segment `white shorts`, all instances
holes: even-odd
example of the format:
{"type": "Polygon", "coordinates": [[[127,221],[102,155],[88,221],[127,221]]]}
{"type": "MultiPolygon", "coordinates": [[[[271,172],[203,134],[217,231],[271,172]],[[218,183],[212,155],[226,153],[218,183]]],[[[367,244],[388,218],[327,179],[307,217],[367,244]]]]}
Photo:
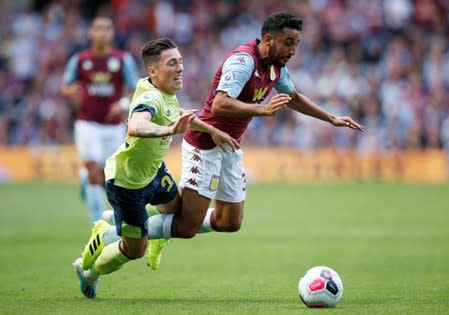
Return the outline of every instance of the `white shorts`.
{"type": "Polygon", "coordinates": [[[183,162],[181,180],[179,184],[179,188],[189,188],[195,190],[201,195],[211,199],[237,203],[245,200],[246,194],[246,177],[243,165],[243,154],[241,149],[234,152],[229,148],[226,153],[217,147],[209,150],[201,150],[196,148],[184,140],[182,141],[182,158],[183,162]]]}
{"type": "Polygon", "coordinates": [[[104,165],[107,158],[113,154],[119,147],[124,140],[125,130],[125,124],[111,125],[105,125],[90,121],[76,120],[74,127],[74,132],[75,144],[79,155],[82,161],[87,162],[97,162],[104,165]]]}

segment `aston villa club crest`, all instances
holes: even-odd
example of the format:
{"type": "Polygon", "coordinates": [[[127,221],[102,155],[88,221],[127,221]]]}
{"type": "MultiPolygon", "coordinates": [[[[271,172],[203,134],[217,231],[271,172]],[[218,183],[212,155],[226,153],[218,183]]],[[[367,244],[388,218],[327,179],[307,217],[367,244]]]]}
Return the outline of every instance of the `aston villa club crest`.
{"type": "Polygon", "coordinates": [[[219,176],[217,175],[212,175],[211,180],[209,185],[209,189],[213,191],[216,191],[218,187],[219,181],[219,176]]]}
{"type": "Polygon", "coordinates": [[[88,71],[92,69],[93,68],[93,64],[91,60],[87,60],[83,61],[83,62],[81,66],[84,71],[88,71]]]}
{"type": "Polygon", "coordinates": [[[112,57],[108,59],[107,63],[107,67],[110,72],[117,72],[120,68],[120,63],[119,59],[115,57],[112,57]]]}

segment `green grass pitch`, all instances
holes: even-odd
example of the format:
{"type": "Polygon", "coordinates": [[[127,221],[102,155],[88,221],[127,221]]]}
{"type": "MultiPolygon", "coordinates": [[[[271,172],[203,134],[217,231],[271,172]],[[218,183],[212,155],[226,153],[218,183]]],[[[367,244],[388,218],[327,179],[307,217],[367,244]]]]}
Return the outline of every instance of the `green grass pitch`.
{"type": "Polygon", "coordinates": [[[77,279],[70,264],[79,254],[90,235],[90,226],[86,209],[79,199],[77,185],[65,184],[33,183],[29,184],[0,184],[0,280],[0,314],[316,314],[327,313],[350,314],[449,314],[449,185],[411,185],[367,183],[308,185],[249,185],[244,220],[241,232],[230,234],[209,233],[190,240],[174,240],[166,248],[160,270],[153,271],[146,267],[144,259],[129,263],[117,272],[100,279],[98,297],[92,300],[84,298],[79,291],[77,279]],[[343,297],[336,309],[322,310],[307,309],[297,297],[297,283],[303,272],[314,265],[327,265],[341,274],[344,285],[343,297]]]}

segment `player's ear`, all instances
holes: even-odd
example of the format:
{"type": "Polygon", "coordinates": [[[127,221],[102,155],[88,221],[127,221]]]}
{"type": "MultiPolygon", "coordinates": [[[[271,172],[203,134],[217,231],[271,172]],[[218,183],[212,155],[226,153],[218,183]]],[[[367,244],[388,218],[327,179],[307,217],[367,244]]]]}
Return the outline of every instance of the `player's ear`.
{"type": "Polygon", "coordinates": [[[270,33],[266,33],[263,37],[263,41],[265,45],[265,46],[269,46],[273,45],[273,37],[270,33]]]}
{"type": "Polygon", "coordinates": [[[153,66],[155,65],[147,65],[147,71],[152,77],[157,75],[157,71],[155,67],[153,66]]]}

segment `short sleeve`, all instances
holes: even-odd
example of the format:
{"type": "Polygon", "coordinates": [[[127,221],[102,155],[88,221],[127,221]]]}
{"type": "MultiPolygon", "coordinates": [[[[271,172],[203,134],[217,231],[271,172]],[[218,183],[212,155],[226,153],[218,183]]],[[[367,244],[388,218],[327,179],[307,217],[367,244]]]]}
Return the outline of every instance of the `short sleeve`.
{"type": "Polygon", "coordinates": [[[279,93],[284,93],[290,95],[295,89],[293,84],[290,78],[287,67],[282,67],[281,70],[280,78],[275,87],[276,91],[279,93]]]}
{"type": "Polygon", "coordinates": [[[249,54],[245,53],[237,53],[230,56],[224,63],[222,69],[222,74],[216,92],[221,91],[226,92],[229,96],[233,98],[237,98],[250,78],[254,70],[254,60],[249,54]]]}
{"type": "Polygon", "coordinates": [[[135,90],[138,79],[138,72],[136,64],[133,58],[130,53],[125,53],[124,57],[123,66],[123,74],[125,81],[130,89],[135,90]]]}
{"type": "Polygon", "coordinates": [[[69,60],[67,64],[62,78],[64,83],[69,85],[70,84],[71,84],[77,80],[78,72],[77,68],[78,60],[78,54],[74,54],[69,60]]]}
{"type": "Polygon", "coordinates": [[[161,109],[161,105],[157,98],[152,92],[145,92],[141,94],[140,94],[135,101],[133,99],[133,104],[136,104],[131,106],[131,112],[136,112],[149,111],[152,116],[152,120],[157,116],[161,109]]]}

